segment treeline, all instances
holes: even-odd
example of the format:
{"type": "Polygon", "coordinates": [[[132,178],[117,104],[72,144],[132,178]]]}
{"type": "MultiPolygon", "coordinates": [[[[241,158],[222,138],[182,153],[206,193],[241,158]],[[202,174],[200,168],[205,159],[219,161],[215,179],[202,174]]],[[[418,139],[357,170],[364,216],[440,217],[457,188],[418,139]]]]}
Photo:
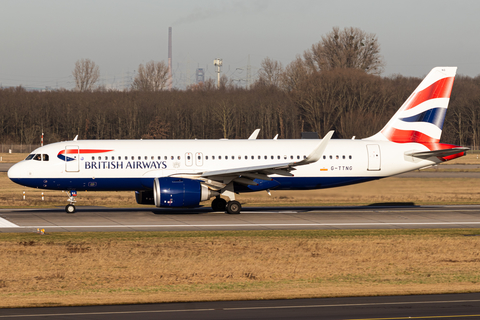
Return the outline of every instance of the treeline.
{"type": "MultiPolygon", "coordinates": [[[[259,81],[249,89],[234,86],[224,81],[221,88],[217,89],[209,83],[184,90],[162,91],[128,91],[124,92],[100,90],[80,92],[70,91],[29,92],[20,87],[0,90],[0,138],[3,143],[30,144],[39,142],[41,132],[45,132],[45,143],[71,139],[78,135],[80,139],[133,139],[146,138],[191,139],[246,138],[257,128],[262,129],[259,138],[271,139],[278,133],[280,138],[299,138],[303,131],[316,131],[322,136],[331,129],[335,130],[338,138],[365,137],[372,135],[381,129],[421,81],[421,79],[399,76],[385,77],[369,74],[357,69],[335,69],[311,74],[301,79],[294,88],[289,90],[259,81]]],[[[450,104],[443,129],[442,142],[460,145],[478,146],[479,141],[480,103],[480,78],[457,76],[454,85],[450,104]]]]}

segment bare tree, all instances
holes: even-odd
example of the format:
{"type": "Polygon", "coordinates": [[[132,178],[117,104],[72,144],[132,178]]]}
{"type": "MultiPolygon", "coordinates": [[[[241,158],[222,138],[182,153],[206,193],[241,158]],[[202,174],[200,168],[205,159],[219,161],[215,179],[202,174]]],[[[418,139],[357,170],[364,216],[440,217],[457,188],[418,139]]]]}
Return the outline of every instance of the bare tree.
{"type": "Polygon", "coordinates": [[[142,135],[142,139],[165,139],[168,137],[170,130],[170,123],[167,122],[163,120],[160,116],[156,116],[155,119],[150,122],[148,126],[148,130],[146,134],[142,135]]]}
{"type": "Polygon", "coordinates": [[[267,57],[261,62],[261,68],[259,72],[259,77],[258,82],[264,85],[271,86],[280,86],[281,82],[281,76],[283,71],[283,67],[281,62],[273,60],[267,57]]]}
{"type": "Polygon", "coordinates": [[[140,64],[138,69],[138,73],[134,80],[132,85],[132,89],[136,90],[145,91],[159,91],[163,90],[166,86],[168,79],[168,67],[165,62],[154,62],[153,60],[146,63],[146,65],[140,64]]]}
{"type": "Polygon", "coordinates": [[[337,68],[353,68],[362,70],[370,74],[381,74],[384,65],[383,58],[380,54],[380,47],[377,36],[372,33],[368,34],[360,29],[352,27],[341,30],[335,26],[332,31],[324,36],[320,42],[312,45],[311,49],[304,51],[304,60],[308,67],[314,71],[318,71],[329,70],[337,68]]]}
{"type": "Polygon", "coordinates": [[[301,57],[297,55],[296,59],[286,66],[285,70],[281,76],[281,83],[283,89],[289,91],[297,89],[298,84],[309,75],[309,71],[301,57]]]}
{"type": "Polygon", "coordinates": [[[93,89],[93,87],[98,80],[100,75],[99,68],[92,60],[88,59],[82,59],[76,61],[74,70],[73,70],[72,74],[76,82],[76,86],[75,90],[80,91],[88,91],[93,89]]]}

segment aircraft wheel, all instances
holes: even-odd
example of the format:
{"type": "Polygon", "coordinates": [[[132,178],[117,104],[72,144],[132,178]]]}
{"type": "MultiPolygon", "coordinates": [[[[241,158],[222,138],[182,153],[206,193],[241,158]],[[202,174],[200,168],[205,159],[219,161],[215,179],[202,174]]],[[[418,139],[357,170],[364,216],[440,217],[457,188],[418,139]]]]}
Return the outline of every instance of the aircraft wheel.
{"type": "Polygon", "coordinates": [[[225,199],[221,198],[215,198],[212,202],[211,206],[214,212],[215,211],[225,211],[227,203],[225,199]]]}
{"type": "Polygon", "coordinates": [[[229,201],[227,204],[226,208],[226,212],[229,214],[240,214],[241,208],[241,204],[237,201],[229,201]]]}
{"type": "Polygon", "coordinates": [[[65,208],[66,213],[71,214],[75,213],[76,211],[76,209],[74,205],[70,204],[68,204],[65,208]]]}

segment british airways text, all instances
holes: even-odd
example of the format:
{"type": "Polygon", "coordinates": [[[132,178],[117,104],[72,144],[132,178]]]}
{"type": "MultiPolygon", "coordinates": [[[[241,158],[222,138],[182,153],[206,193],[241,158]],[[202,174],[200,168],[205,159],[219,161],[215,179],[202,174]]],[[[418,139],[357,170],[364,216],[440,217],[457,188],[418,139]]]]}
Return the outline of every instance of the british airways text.
{"type": "Polygon", "coordinates": [[[123,161],[85,161],[84,169],[166,169],[167,165],[166,161],[127,161],[126,163],[123,161]]]}

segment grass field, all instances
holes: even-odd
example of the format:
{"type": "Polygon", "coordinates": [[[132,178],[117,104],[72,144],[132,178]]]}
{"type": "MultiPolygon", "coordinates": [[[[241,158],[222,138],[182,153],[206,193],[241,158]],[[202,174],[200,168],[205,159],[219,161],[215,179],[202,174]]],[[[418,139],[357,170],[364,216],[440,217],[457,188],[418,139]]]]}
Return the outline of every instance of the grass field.
{"type": "MultiPolygon", "coordinates": [[[[357,230],[206,232],[139,232],[23,234],[0,234],[0,307],[14,307],[103,304],[250,299],[282,299],[315,297],[472,292],[480,288],[480,229],[450,230],[357,230]]],[[[480,204],[480,178],[392,178],[333,189],[303,191],[272,191],[272,197],[265,192],[238,195],[237,199],[245,206],[365,205],[379,203],[450,204],[480,204]]],[[[25,188],[11,182],[4,173],[0,173],[0,207],[41,207],[64,206],[67,198],[66,193],[25,188]],[[40,200],[43,191],[46,201],[40,200]],[[26,200],[21,199],[25,190],[26,200]]],[[[133,192],[79,192],[78,205],[136,206],[133,192]]],[[[476,154],[468,159],[468,164],[476,164],[476,154]]]]}
{"type": "Polygon", "coordinates": [[[190,301],[245,299],[283,299],[316,297],[424,294],[479,291],[480,283],[480,233],[479,229],[457,230],[447,230],[277,231],[210,232],[57,233],[44,235],[30,234],[0,234],[0,307],[14,307],[190,301]]]}

